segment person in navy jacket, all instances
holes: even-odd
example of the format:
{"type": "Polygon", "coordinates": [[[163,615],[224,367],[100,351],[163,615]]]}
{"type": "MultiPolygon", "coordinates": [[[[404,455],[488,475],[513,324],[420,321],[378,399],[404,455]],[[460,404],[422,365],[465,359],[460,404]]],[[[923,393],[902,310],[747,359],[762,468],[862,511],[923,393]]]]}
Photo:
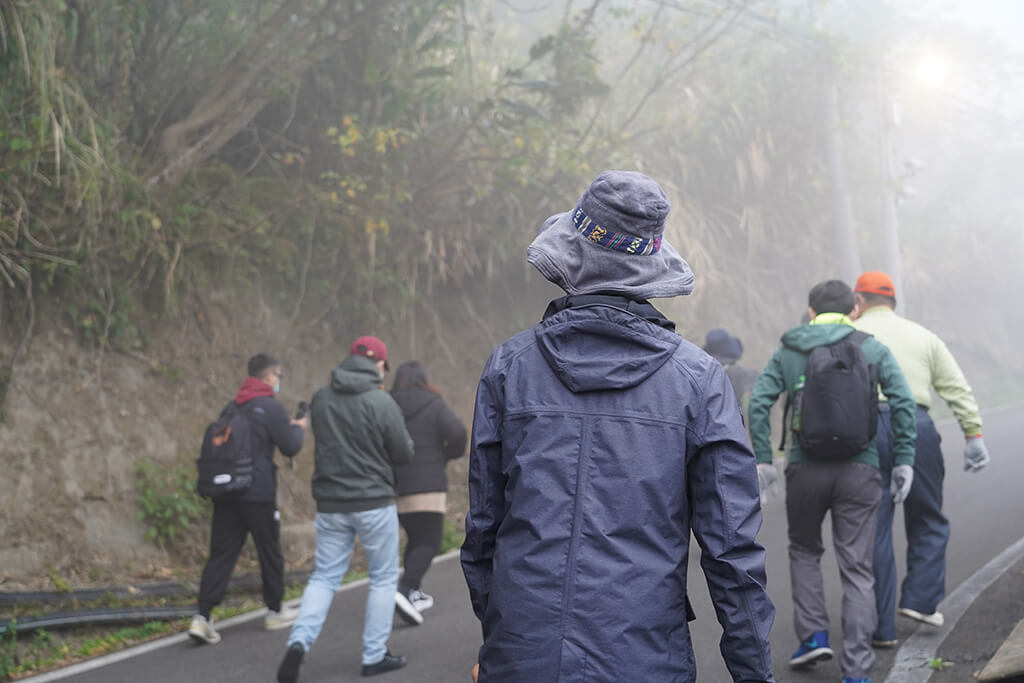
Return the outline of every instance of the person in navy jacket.
{"type": "Polygon", "coordinates": [[[487,362],[479,383],[470,442],[469,507],[461,558],[474,612],[482,624],[483,642],[479,652],[479,681],[539,683],[559,681],[694,681],[696,674],[688,624],[693,615],[687,597],[687,561],[691,531],[702,549],[701,563],[722,630],[721,653],[735,681],[773,681],[768,640],[775,609],[766,592],[765,552],[755,539],[761,524],[757,473],[736,398],[721,364],[674,332],[674,325],[646,300],[690,294],[695,277],[689,267],[662,235],[670,204],[656,181],[636,172],[608,171],[596,178],[573,211],[549,218],[527,251],[528,261],[568,295],[551,303],[540,323],[499,345],[487,362]]]}

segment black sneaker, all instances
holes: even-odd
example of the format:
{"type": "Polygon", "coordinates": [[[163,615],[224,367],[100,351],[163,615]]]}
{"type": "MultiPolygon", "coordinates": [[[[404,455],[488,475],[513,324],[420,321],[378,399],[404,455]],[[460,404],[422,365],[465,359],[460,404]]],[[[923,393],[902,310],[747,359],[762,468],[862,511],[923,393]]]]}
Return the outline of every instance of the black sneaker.
{"type": "Polygon", "coordinates": [[[362,665],[362,676],[371,676],[402,668],[407,664],[407,660],[402,656],[394,655],[388,650],[380,661],[371,665],[362,665]]]}
{"type": "Polygon", "coordinates": [[[277,679],[278,683],[296,683],[298,676],[300,666],[305,653],[305,650],[301,644],[293,643],[289,647],[279,667],[277,674],[277,679]]]}

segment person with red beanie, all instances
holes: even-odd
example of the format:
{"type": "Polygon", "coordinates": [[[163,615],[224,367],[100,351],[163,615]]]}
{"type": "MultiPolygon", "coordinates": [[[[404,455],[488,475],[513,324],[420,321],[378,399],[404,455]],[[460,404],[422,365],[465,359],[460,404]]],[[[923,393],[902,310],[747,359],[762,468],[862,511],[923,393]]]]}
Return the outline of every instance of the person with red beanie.
{"type": "MultiPolygon", "coordinates": [[[[916,422],[917,434],[913,477],[910,492],[903,504],[907,541],[907,567],[898,608],[896,604],[896,562],[892,545],[893,501],[885,485],[878,513],[874,559],[875,589],[878,623],[873,642],[876,647],[894,647],[897,643],[894,613],[933,626],[942,626],[944,618],[937,608],[945,593],[946,550],[951,526],[941,510],[944,467],[939,435],[929,414],[932,388],[950,406],[965,437],[964,470],[977,473],[989,463],[990,457],[982,436],[982,419],[973,393],[953,355],[938,336],[926,328],[895,314],[897,292],[890,277],[880,270],[862,273],[855,284],[856,306],[853,316],[857,328],[874,336],[888,346],[903,371],[917,404],[916,422]]],[[[892,471],[891,429],[888,405],[883,400],[880,404],[877,436],[881,471],[886,484],[892,471]]]]}
{"type": "Polygon", "coordinates": [[[406,659],[389,651],[387,644],[392,629],[399,570],[399,520],[397,515],[394,467],[412,461],[415,445],[407,430],[402,411],[391,395],[380,387],[389,368],[387,346],[378,337],[364,336],[354,340],[348,357],[332,371],[327,385],[318,390],[311,401],[310,414],[315,443],[312,493],[317,505],[315,567],[302,596],[299,613],[287,642],[287,649],[277,671],[277,683],[296,683],[303,660],[320,634],[334,596],[348,568],[357,535],[368,562],[369,592],[363,626],[362,676],[378,675],[406,666],[406,659]]]}

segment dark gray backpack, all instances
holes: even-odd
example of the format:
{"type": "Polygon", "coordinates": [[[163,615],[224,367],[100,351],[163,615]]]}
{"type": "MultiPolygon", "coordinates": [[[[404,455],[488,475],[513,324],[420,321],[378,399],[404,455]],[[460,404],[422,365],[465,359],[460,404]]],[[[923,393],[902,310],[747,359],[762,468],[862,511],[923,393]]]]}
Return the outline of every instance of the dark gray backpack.
{"type": "Polygon", "coordinates": [[[809,352],[802,386],[794,395],[792,429],[805,455],[811,460],[841,460],[854,457],[869,447],[877,434],[878,389],[877,368],[868,363],[861,347],[864,340],[872,335],[859,331],[854,331],[835,343],[816,347],[809,352]]]}
{"type": "Polygon", "coordinates": [[[251,426],[248,407],[240,407],[232,402],[222,413],[220,417],[208,426],[205,431],[197,466],[197,490],[200,495],[215,498],[243,492],[251,487],[253,479],[253,464],[251,426]]]}

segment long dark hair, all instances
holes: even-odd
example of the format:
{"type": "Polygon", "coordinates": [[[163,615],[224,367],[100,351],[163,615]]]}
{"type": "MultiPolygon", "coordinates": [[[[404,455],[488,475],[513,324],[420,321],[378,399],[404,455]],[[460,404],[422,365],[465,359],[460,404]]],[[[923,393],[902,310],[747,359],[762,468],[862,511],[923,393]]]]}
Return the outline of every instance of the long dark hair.
{"type": "Polygon", "coordinates": [[[426,372],[421,363],[417,361],[408,361],[401,364],[396,370],[391,392],[414,389],[424,389],[432,392],[441,396],[441,392],[436,386],[431,383],[427,377],[426,372]]]}

